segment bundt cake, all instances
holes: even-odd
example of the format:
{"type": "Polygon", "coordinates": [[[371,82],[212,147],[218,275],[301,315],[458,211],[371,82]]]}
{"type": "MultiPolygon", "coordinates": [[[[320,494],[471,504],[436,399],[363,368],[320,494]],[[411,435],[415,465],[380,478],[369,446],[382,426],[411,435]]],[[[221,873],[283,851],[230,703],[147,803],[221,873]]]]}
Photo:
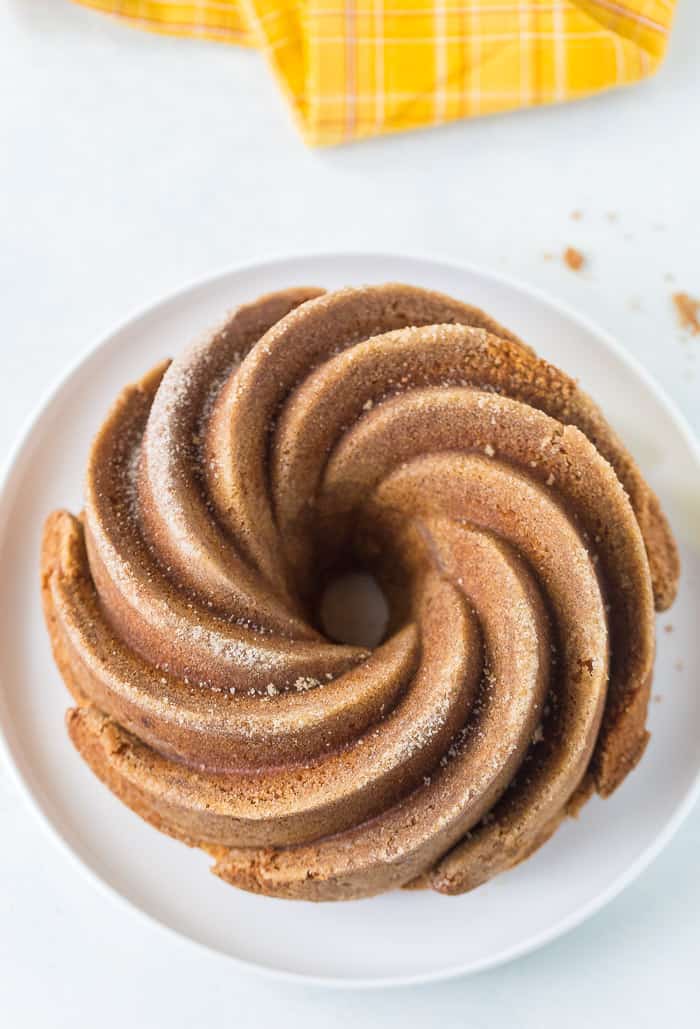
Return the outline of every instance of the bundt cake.
{"type": "Polygon", "coordinates": [[[46,523],[42,555],[43,603],[56,662],[76,704],[67,714],[69,736],[86,762],[123,802],[160,830],[209,853],[217,876],[244,889],[281,897],[320,900],[350,899],[400,887],[429,887],[449,895],[472,889],[530,855],[593,791],[608,797],[636,764],[649,738],[645,725],[655,646],[654,611],[672,604],[679,572],[676,548],[659,503],[602,413],[575,382],[478,309],[432,291],[395,284],[338,290],[289,289],[239,308],[219,330],[121,392],[91,448],[83,514],[53,512],[46,523]],[[327,638],[319,612],[324,588],[352,569],[372,573],[387,600],[388,625],[377,647],[362,647],[327,638]]]}

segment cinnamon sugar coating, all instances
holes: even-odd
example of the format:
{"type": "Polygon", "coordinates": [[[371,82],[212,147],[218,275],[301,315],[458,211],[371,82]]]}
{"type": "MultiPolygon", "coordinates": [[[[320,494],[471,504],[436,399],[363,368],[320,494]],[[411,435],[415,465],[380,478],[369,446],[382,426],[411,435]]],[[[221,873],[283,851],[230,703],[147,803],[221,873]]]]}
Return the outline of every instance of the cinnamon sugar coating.
{"type": "Polygon", "coordinates": [[[658,500],[594,402],[569,378],[477,308],[426,290],[393,284],[335,291],[297,288],[266,296],[237,310],[220,329],[121,392],[95,439],[88,462],[84,513],[53,512],[47,520],[42,549],[42,597],[55,660],[76,705],[67,714],[68,733],[82,757],[120,799],[155,827],[213,856],[215,874],[241,888],[276,896],[314,900],[351,899],[399,887],[428,887],[449,894],[470,890],[525,859],[595,792],[607,797],[636,765],[647,743],[646,717],[654,661],[655,613],[673,603],[679,572],[676,546],[658,500]],[[372,651],[327,640],[319,627],[318,602],[324,582],[348,566],[372,570],[391,609],[385,639],[372,651]]]}

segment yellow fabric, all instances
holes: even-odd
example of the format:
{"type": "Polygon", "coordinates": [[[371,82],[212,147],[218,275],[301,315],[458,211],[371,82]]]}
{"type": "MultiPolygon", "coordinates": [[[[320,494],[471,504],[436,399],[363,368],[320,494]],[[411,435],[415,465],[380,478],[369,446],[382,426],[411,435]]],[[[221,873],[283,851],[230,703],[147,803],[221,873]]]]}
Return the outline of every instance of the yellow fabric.
{"type": "Polygon", "coordinates": [[[291,105],[305,139],[314,145],[330,144],[462,118],[583,97],[609,87],[633,83],[653,73],[663,58],[677,0],[355,0],[78,0],[151,30],[261,47],[291,105]]]}

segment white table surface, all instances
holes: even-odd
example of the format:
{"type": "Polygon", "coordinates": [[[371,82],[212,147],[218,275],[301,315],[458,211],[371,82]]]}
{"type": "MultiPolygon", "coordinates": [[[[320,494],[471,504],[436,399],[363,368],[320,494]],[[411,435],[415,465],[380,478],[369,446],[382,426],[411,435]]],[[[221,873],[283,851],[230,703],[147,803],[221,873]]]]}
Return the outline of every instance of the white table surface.
{"type": "MultiPolygon", "coordinates": [[[[0,0],[0,294],[2,298],[0,452],[2,458],[39,395],[77,354],[133,309],[213,269],[282,252],[327,249],[387,249],[440,254],[500,270],[547,289],[610,329],[653,373],[700,432],[700,339],[682,338],[669,299],[674,288],[700,294],[700,3],[681,0],[670,56],[657,78],[637,88],[571,106],[448,126],[399,138],[316,152],[305,149],[259,56],[220,45],[145,35],[60,0],[0,0]],[[571,243],[589,257],[585,272],[573,273],[557,257],[571,243]]],[[[0,1023],[10,1029],[206,1025],[323,1027],[334,1025],[539,1027],[696,1025],[700,944],[700,810],[696,809],[667,850],[626,892],[587,924],[533,956],[486,974],[432,987],[365,993],[338,992],[283,985],[245,973],[153,928],[98,893],[48,841],[0,766],[0,1023]]]]}

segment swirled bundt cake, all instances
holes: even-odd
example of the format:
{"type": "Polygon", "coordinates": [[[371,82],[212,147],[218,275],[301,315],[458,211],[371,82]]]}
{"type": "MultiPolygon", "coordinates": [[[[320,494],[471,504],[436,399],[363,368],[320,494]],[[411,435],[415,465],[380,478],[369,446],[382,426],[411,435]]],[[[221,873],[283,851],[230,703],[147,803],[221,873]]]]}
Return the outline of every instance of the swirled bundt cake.
{"type": "Polygon", "coordinates": [[[67,713],[70,738],[92,769],[127,805],[158,828],[211,854],[217,876],[239,887],[276,896],[315,900],[348,899],[403,886],[457,893],[471,889],[530,855],[594,791],[609,796],[639,760],[649,737],[645,725],[654,656],[654,611],[671,605],[679,575],[675,545],[660,506],[618,437],[576,383],[479,310],[445,296],[400,284],[335,291],[293,288],[240,308],[215,334],[121,393],[97,436],[89,460],[84,511],[79,518],[59,510],[46,523],[42,559],[44,605],[56,661],[77,706],[67,713]],[[318,609],[325,584],[353,567],[369,570],[381,586],[390,612],[383,640],[373,649],[343,644],[324,635],[318,609]]]}

